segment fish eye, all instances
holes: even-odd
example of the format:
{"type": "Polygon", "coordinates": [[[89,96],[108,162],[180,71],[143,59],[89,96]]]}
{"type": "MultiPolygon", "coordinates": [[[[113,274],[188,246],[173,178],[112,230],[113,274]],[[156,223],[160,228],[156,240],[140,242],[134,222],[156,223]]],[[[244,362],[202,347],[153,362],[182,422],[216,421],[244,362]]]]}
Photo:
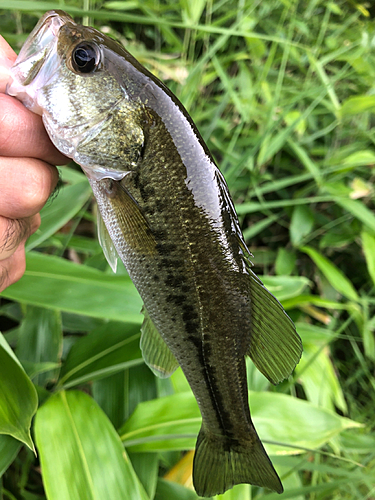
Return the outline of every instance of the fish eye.
{"type": "Polygon", "coordinates": [[[72,63],[73,69],[79,73],[83,73],[85,74],[93,72],[99,65],[100,57],[99,49],[96,45],[86,42],[82,42],[75,47],[72,53],[72,63]]]}

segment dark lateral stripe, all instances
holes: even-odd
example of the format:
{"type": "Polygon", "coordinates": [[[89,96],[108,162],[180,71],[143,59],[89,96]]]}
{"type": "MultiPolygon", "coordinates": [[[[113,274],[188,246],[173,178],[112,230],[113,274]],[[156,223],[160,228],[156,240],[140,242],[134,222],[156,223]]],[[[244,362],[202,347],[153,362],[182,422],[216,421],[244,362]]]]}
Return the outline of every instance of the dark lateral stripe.
{"type": "Polygon", "coordinates": [[[214,377],[216,368],[213,367],[210,361],[211,355],[211,346],[208,344],[204,346],[200,340],[193,335],[189,335],[188,339],[196,348],[200,364],[202,368],[202,373],[206,383],[207,390],[207,394],[210,398],[211,404],[215,411],[217,421],[224,435],[233,440],[234,436],[234,426],[231,419],[230,413],[225,408],[223,397],[214,377]]]}

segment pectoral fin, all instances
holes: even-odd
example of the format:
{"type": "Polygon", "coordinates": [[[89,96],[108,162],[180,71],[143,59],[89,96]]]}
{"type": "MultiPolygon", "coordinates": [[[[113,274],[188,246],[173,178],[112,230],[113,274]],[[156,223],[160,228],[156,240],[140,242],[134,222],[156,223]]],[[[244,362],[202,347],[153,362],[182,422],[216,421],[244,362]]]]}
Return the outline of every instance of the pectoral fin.
{"type": "Polygon", "coordinates": [[[178,362],[162,338],[149,316],[144,306],[142,309],[144,316],[144,320],[141,328],[142,336],[141,334],[140,347],[145,361],[154,374],[161,378],[167,378],[179,367],[178,362]]]}
{"type": "Polygon", "coordinates": [[[252,326],[250,347],[247,353],[261,373],[265,375],[271,383],[276,384],[288,377],[291,373],[300,359],[302,354],[302,343],[293,323],[278,300],[266,289],[260,279],[249,268],[251,297],[251,322],[252,326]]]}
{"type": "MultiPolygon", "coordinates": [[[[147,255],[151,255],[156,253],[156,241],[146,218],[142,210],[136,201],[127,190],[124,180],[120,181],[115,181],[111,179],[102,179],[101,183],[112,206],[116,219],[115,223],[121,231],[123,238],[131,249],[147,255]]],[[[105,222],[111,225],[112,221],[105,222]]],[[[121,245],[121,240],[118,244],[121,245]]]]}
{"type": "Polygon", "coordinates": [[[97,226],[98,236],[99,242],[103,250],[104,255],[111,268],[114,273],[116,273],[117,267],[117,260],[119,257],[114,245],[109,235],[108,231],[106,227],[98,209],[97,214],[97,226]]]}

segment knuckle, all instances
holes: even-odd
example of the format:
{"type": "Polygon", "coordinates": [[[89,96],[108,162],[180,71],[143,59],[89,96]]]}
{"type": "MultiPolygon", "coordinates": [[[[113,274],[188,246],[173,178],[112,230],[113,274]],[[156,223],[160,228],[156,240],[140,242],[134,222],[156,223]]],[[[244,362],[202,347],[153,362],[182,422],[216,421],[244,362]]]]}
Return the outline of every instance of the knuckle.
{"type": "Polygon", "coordinates": [[[22,129],[22,124],[19,118],[19,114],[15,112],[15,107],[12,98],[4,94],[0,94],[0,111],[1,109],[0,118],[0,152],[3,154],[8,154],[9,151],[11,151],[15,143],[15,131],[22,129]]]}
{"type": "Polygon", "coordinates": [[[26,212],[32,214],[38,213],[50,196],[51,190],[51,179],[50,170],[44,162],[35,160],[34,164],[34,168],[28,170],[28,174],[26,178],[23,179],[22,186],[22,204],[26,212]],[[39,168],[42,162],[44,168],[39,168]]]}

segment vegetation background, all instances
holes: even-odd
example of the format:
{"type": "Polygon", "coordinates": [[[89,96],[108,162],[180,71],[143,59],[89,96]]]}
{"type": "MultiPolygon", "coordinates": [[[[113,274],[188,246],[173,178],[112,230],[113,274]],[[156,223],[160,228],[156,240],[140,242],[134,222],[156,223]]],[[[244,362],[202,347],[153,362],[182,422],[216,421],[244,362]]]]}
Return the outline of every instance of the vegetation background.
{"type": "MultiPolygon", "coordinates": [[[[293,317],[304,344],[304,355],[292,378],[274,388],[249,364],[250,405],[255,424],[285,485],[284,499],[375,499],[375,434],[374,430],[375,384],[375,218],[374,213],[375,9],[369,4],[346,0],[202,0],[56,1],[0,0],[0,32],[17,51],[40,16],[47,10],[60,8],[123,42],[130,52],[170,86],[191,114],[225,176],[237,208],[245,237],[254,255],[255,271],[293,317]]],[[[0,495],[1,499],[52,500],[120,499],[191,500],[198,498],[191,488],[192,451],[200,424],[198,408],[180,369],[168,381],[158,381],[143,363],[139,348],[141,302],[123,267],[113,276],[102,254],[95,233],[95,207],[87,180],[74,164],[60,169],[64,184],[58,196],[43,209],[42,227],[29,239],[26,276],[2,293],[0,312],[3,334],[0,338],[0,495]]],[[[241,484],[220,497],[224,500],[275,499],[275,493],[241,484]]]]}

